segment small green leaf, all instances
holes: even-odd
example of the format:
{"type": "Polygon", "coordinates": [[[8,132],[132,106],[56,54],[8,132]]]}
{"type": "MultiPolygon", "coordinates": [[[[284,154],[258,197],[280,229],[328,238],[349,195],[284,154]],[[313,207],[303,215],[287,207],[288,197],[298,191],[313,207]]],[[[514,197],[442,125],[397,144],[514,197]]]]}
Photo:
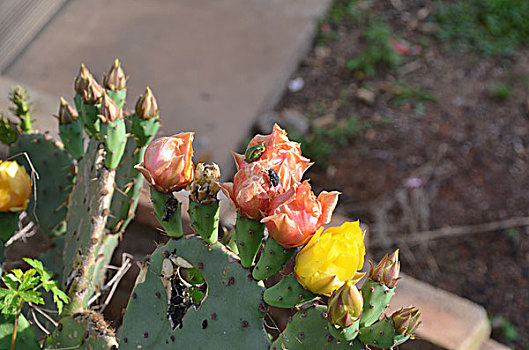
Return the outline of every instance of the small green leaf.
{"type": "Polygon", "coordinates": [[[11,290],[15,291],[18,289],[18,285],[19,281],[16,277],[16,276],[10,273],[2,277],[2,280],[9,290],[11,290]]]}
{"type": "Polygon", "coordinates": [[[22,299],[26,302],[28,302],[36,304],[44,304],[44,300],[40,297],[41,293],[37,291],[31,290],[27,290],[29,291],[21,291],[19,294],[22,299]]]}
{"type": "Polygon", "coordinates": [[[16,294],[12,293],[5,296],[2,307],[2,314],[12,315],[16,315],[18,310],[18,299],[16,294]]]}
{"type": "Polygon", "coordinates": [[[37,270],[33,269],[28,269],[30,270],[25,271],[21,279],[21,283],[18,289],[22,291],[30,289],[34,287],[39,283],[40,279],[40,278],[35,276],[37,270]]]}
{"type": "Polygon", "coordinates": [[[57,287],[52,288],[51,290],[53,294],[53,299],[56,305],[60,315],[61,311],[62,313],[62,308],[64,304],[68,304],[69,300],[67,295],[61,290],[56,286],[57,287]]]}

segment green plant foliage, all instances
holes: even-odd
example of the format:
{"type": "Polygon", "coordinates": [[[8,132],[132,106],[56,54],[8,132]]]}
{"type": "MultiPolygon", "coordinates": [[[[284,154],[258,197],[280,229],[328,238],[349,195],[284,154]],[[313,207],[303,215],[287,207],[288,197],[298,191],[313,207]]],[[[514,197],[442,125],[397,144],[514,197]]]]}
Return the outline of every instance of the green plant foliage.
{"type": "Polygon", "coordinates": [[[529,2],[524,0],[465,0],[454,2],[437,2],[435,20],[440,24],[439,39],[451,41],[456,48],[473,51],[486,55],[512,55],[518,47],[529,43],[529,2]]]}
{"type": "Polygon", "coordinates": [[[361,52],[355,57],[346,62],[345,68],[350,71],[359,71],[364,73],[368,76],[372,76],[376,74],[377,70],[381,68],[386,68],[393,69],[402,63],[403,57],[392,48],[391,43],[391,31],[387,23],[379,17],[372,16],[367,19],[367,26],[363,35],[363,39],[365,46],[361,52]]]}
{"type": "Polygon", "coordinates": [[[45,269],[40,261],[35,259],[23,258],[32,268],[24,272],[19,269],[15,269],[6,275],[2,276],[2,280],[7,288],[0,288],[0,299],[2,302],[0,307],[2,314],[9,315],[15,315],[19,313],[24,303],[43,304],[44,302],[41,296],[40,288],[42,288],[47,292],[51,291],[53,294],[53,299],[60,313],[64,304],[69,302],[65,293],[61,291],[56,281],[52,280],[52,273],[45,269]]]}
{"type": "Polygon", "coordinates": [[[405,82],[401,80],[397,80],[394,85],[394,97],[391,102],[395,105],[399,106],[405,103],[410,103],[416,105],[420,104],[422,102],[437,102],[437,98],[427,91],[423,89],[416,87],[410,86],[405,82]]]}
{"type": "Polygon", "coordinates": [[[371,128],[371,123],[360,120],[357,116],[352,116],[348,118],[341,120],[333,125],[324,127],[314,126],[308,134],[301,137],[291,133],[292,138],[301,144],[303,154],[313,160],[321,166],[325,167],[329,165],[331,160],[331,156],[337,152],[341,148],[346,147],[353,138],[364,133],[367,130],[371,128]]]}
{"type": "Polygon", "coordinates": [[[490,89],[490,92],[494,98],[501,100],[506,100],[511,96],[512,92],[512,88],[510,85],[503,83],[497,83],[493,85],[492,85],[490,89]]]}

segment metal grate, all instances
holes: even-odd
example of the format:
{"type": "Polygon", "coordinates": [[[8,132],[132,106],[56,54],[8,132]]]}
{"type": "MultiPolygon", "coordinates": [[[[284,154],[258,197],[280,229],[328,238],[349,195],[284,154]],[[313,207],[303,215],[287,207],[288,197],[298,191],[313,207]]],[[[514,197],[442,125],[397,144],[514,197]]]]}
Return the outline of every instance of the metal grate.
{"type": "Polygon", "coordinates": [[[31,41],[48,22],[67,0],[0,0],[0,72],[4,71],[7,67],[16,57],[31,41]]]}

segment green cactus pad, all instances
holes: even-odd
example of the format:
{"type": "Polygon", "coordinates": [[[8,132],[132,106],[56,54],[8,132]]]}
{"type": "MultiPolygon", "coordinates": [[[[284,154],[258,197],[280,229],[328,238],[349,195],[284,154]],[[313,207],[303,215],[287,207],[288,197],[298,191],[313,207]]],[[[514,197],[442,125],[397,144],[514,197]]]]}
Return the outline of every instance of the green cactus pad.
{"type": "Polygon", "coordinates": [[[135,113],[132,117],[132,131],[137,141],[140,146],[145,146],[151,142],[156,134],[158,130],[160,125],[159,118],[143,119],[139,118],[135,113]]]}
{"type": "Polygon", "coordinates": [[[24,165],[29,175],[32,170],[22,153],[26,152],[41,179],[37,183],[37,201],[31,200],[26,211],[34,221],[38,222],[39,228],[49,236],[54,237],[64,234],[66,230],[65,218],[67,210],[67,201],[72,188],[75,175],[75,167],[74,162],[70,155],[64,150],[63,145],[57,142],[48,134],[32,134],[28,135],[21,135],[9,150],[10,156],[18,155],[16,161],[24,165]]]}
{"type": "Polygon", "coordinates": [[[112,121],[100,124],[100,135],[105,147],[106,154],[105,159],[105,166],[109,169],[115,169],[119,164],[125,150],[127,139],[125,122],[123,119],[112,121]]]}
{"type": "Polygon", "coordinates": [[[208,204],[200,204],[193,201],[189,198],[189,208],[188,212],[190,217],[191,225],[198,234],[208,243],[215,243],[218,238],[219,212],[219,202],[218,200],[208,204]]]}
{"type": "Polygon", "coordinates": [[[71,123],[59,125],[59,134],[65,148],[72,157],[72,158],[77,160],[81,158],[84,154],[84,145],[83,128],[80,120],[76,120],[71,123]]]}
{"type": "Polygon", "coordinates": [[[265,242],[264,248],[257,263],[252,273],[253,278],[257,280],[263,280],[273,275],[281,270],[283,266],[295,252],[297,248],[287,249],[282,246],[273,239],[270,236],[265,242]]]}
{"type": "Polygon", "coordinates": [[[145,151],[145,147],[139,148],[133,137],[127,138],[127,144],[121,161],[116,169],[116,175],[115,179],[116,185],[116,190],[114,193],[111,204],[111,214],[108,219],[107,224],[107,229],[113,233],[120,233],[124,231],[133,218],[138,204],[140,194],[144,179],[143,175],[133,166],[143,161],[143,155],[145,151]]]}
{"type": "Polygon", "coordinates": [[[270,350],[281,350],[285,349],[292,350],[319,349],[340,349],[363,350],[365,346],[356,339],[350,342],[339,341],[329,334],[328,329],[328,324],[326,316],[326,306],[321,305],[301,310],[296,313],[288,324],[286,328],[273,343],[270,347],[270,350]]]}
{"type": "Polygon", "coordinates": [[[351,326],[343,328],[343,327],[336,328],[335,326],[329,323],[329,333],[333,336],[338,340],[346,342],[353,340],[358,336],[359,332],[359,320],[355,321],[351,326]]]}
{"type": "Polygon", "coordinates": [[[46,349],[100,349],[105,350],[118,348],[118,344],[113,330],[107,324],[104,320],[102,315],[90,310],[85,310],[72,316],[60,318],[58,327],[55,330],[46,340],[46,349]]]}
{"type": "Polygon", "coordinates": [[[391,349],[403,343],[410,338],[410,335],[401,335],[395,332],[393,322],[389,319],[385,318],[381,320],[368,327],[360,328],[358,338],[364,343],[368,345],[375,346],[378,348],[391,349]]]}
{"type": "Polygon", "coordinates": [[[176,238],[182,237],[183,233],[181,215],[181,203],[171,194],[167,194],[159,192],[152,188],[151,189],[151,200],[153,204],[154,212],[155,216],[168,236],[176,238]],[[170,211],[175,211],[172,213],[167,213],[166,206],[169,202],[170,211]]]}
{"type": "MultiPolygon", "coordinates": [[[[21,314],[19,317],[18,323],[17,336],[15,342],[15,349],[36,350],[41,349],[35,338],[34,332],[26,318],[21,314]]],[[[14,316],[7,316],[0,313],[0,349],[11,349],[11,344],[14,325],[14,316]]]]}
{"type": "Polygon", "coordinates": [[[257,253],[259,250],[264,234],[264,225],[258,221],[246,218],[239,215],[238,214],[236,223],[235,232],[236,241],[242,266],[249,269],[254,263],[257,253]]]}
{"type": "Polygon", "coordinates": [[[294,276],[289,275],[285,277],[279,282],[265,291],[263,297],[264,301],[269,305],[281,308],[291,308],[303,305],[317,298],[317,295],[303,288],[299,283],[294,276]]]}
{"type": "Polygon", "coordinates": [[[5,212],[0,212],[0,240],[4,243],[8,241],[15,233],[18,227],[19,213],[5,212]]]}
{"type": "MultiPolygon", "coordinates": [[[[100,120],[97,116],[99,112],[101,106],[100,104],[94,105],[87,105],[83,103],[80,109],[78,109],[79,114],[79,118],[83,124],[85,132],[89,137],[98,138],[100,131],[100,120]]],[[[77,105],[77,99],[76,101],[76,107],[77,105]]]]}
{"type": "Polygon", "coordinates": [[[118,107],[120,109],[122,108],[124,104],[126,99],[127,91],[126,89],[118,90],[117,91],[106,89],[106,93],[113,101],[118,107]]]}
{"type": "Polygon", "coordinates": [[[261,299],[261,294],[264,288],[248,276],[248,272],[239,265],[235,256],[219,243],[209,245],[194,237],[170,241],[164,246],[158,247],[141,270],[124,316],[120,344],[120,349],[227,349],[267,349],[269,344],[263,328],[264,306],[261,299]],[[183,317],[181,325],[173,330],[170,319],[167,286],[171,292],[171,302],[174,295],[163,265],[170,263],[176,257],[183,259],[200,270],[207,284],[207,296],[198,309],[191,307],[183,317]]]}
{"type": "Polygon", "coordinates": [[[370,326],[379,319],[382,313],[386,308],[395,292],[395,288],[391,289],[386,286],[369,279],[363,285],[361,290],[364,302],[362,314],[360,322],[360,327],[370,326]]]}

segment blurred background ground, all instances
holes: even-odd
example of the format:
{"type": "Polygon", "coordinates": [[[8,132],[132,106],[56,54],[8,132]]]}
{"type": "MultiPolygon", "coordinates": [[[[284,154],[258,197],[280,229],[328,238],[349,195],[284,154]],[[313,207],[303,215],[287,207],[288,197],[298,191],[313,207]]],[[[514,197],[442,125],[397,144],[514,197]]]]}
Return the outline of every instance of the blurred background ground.
{"type": "Polygon", "coordinates": [[[493,327],[493,337],[517,348],[526,348],[529,343],[528,303],[529,261],[528,229],[508,219],[526,216],[529,203],[528,131],[529,95],[529,55],[528,44],[529,18],[518,14],[528,13],[529,5],[524,2],[495,0],[450,2],[414,1],[366,1],[340,0],[334,2],[327,16],[321,21],[313,49],[292,77],[290,88],[274,111],[264,114],[256,125],[258,131],[269,128],[272,121],[279,121],[302,145],[303,151],[317,163],[307,174],[315,188],[342,191],[339,208],[344,215],[362,220],[369,224],[374,258],[378,259],[391,248],[400,248],[404,270],[417,278],[477,302],[487,308],[493,327]],[[448,226],[464,226],[461,236],[435,239],[436,235],[430,231],[448,226]],[[496,230],[483,233],[467,225],[496,222],[496,230]]]}

